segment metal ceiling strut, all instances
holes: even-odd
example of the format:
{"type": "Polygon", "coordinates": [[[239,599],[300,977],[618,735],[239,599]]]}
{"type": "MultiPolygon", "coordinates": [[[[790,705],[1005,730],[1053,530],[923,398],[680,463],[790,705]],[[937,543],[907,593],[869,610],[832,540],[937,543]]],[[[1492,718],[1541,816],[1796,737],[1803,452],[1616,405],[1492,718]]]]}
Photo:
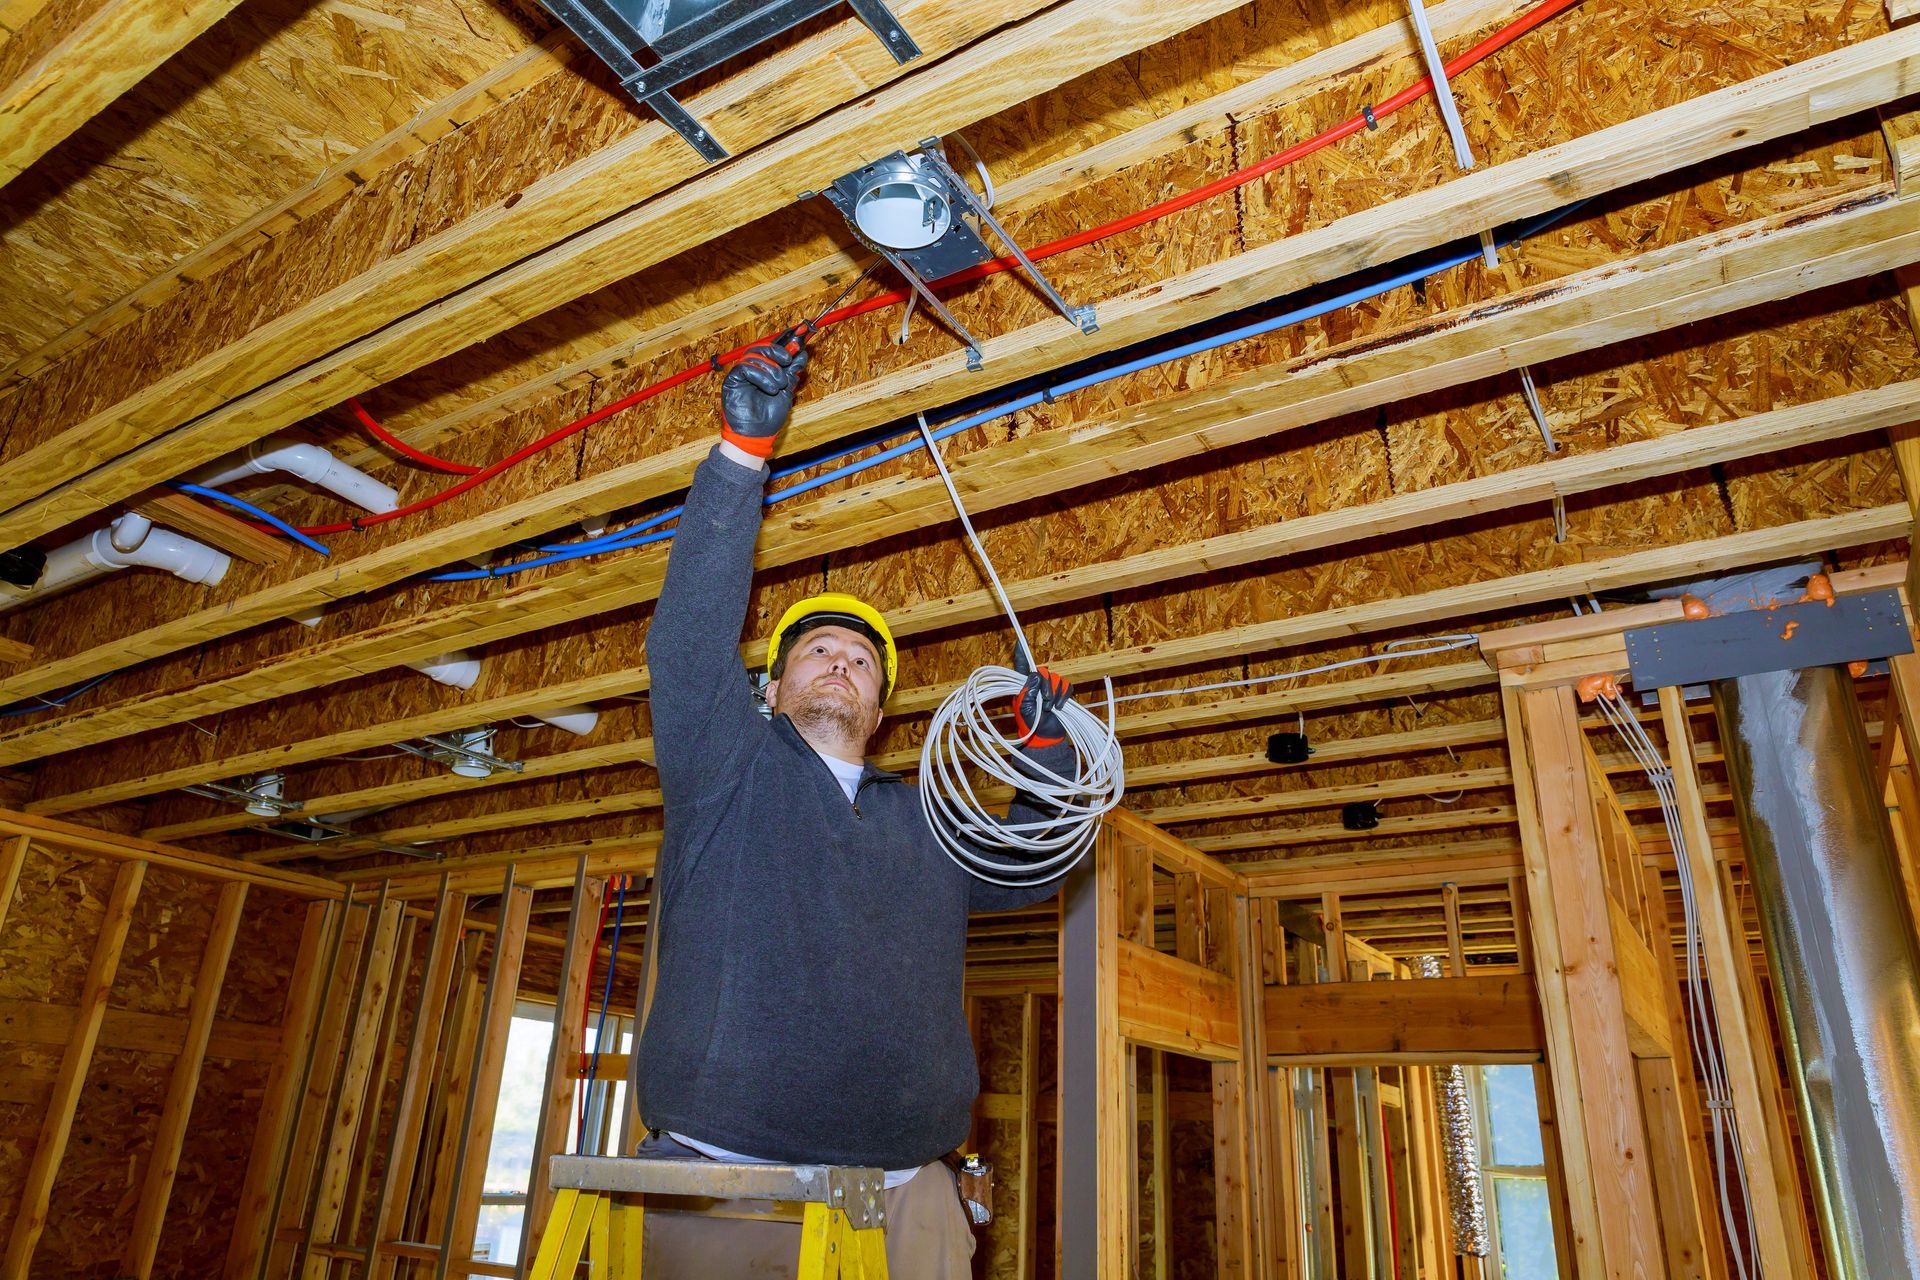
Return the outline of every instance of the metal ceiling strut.
{"type": "Polygon", "coordinates": [[[726,158],[729,153],[671,93],[677,85],[844,2],[871,30],[900,65],[920,56],[922,51],[882,0],[543,0],[544,5],[617,74],[623,87],[639,102],[651,108],[710,163],[726,158]],[[651,66],[642,65],[642,52],[657,60],[651,66]]]}

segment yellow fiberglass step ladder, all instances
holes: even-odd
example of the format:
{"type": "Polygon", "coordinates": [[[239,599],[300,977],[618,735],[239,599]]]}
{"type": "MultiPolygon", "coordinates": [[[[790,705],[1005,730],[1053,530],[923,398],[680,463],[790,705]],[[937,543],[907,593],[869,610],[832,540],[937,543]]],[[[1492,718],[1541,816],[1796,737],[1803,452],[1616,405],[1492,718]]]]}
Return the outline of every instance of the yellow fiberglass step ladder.
{"type": "Polygon", "coordinates": [[[888,1280],[884,1238],[884,1177],[880,1169],[813,1165],[776,1165],[586,1156],[555,1156],[550,1159],[549,1183],[557,1193],[553,1211],[532,1264],[528,1280],[573,1280],[585,1254],[591,1280],[642,1280],[642,1241],[646,1196],[803,1202],[797,1280],[888,1280]]]}

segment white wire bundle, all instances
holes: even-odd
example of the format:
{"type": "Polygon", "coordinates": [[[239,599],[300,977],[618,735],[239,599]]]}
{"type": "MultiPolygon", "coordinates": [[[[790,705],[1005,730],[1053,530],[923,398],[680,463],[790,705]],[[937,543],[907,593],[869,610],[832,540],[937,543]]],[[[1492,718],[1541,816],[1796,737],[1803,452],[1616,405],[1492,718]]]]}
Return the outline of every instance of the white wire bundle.
{"type": "MultiPolygon", "coordinates": [[[[947,697],[933,715],[922,749],[919,789],[927,821],[948,854],[961,868],[990,883],[1011,887],[1040,883],[1064,873],[1092,846],[1101,818],[1119,804],[1124,794],[1124,767],[1114,726],[1111,681],[1107,681],[1108,704],[1105,722],[1077,703],[1069,702],[1055,712],[1076,759],[1071,774],[1058,773],[1029,757],[1014,754],[1030,735],[1009,734],[994,724],[986,708],[1000,699],[1019,698],[1028,677],[1003,666],[982,666],[947,697]],[[1035,798],[1050,817],[1019,823],[989,811],[977,798],[969,768],[1035,798]],[[1028,855],[1030,860],[1008,861],[989,856],[981,846],[1028,855]]],[[[974,529],[923,416],[920,430],[969,540],[1011,624],[1029,668],[1038,669],[1018,619],[974,529]]]]}
{"type": "Polygon", "coordinates": [[[972,874],[991,883],[1010,887],[1038,883],[1063,873],[1091,846],[1102,816],[1118,805],[1124,793],[1124,770],[1109,703],[1106,721],[1074,701],[1055,712],[1076,759],[1070,773],[1055,773],[1030,756],[1015,756],[1025,736],[1000,729],[987,712],[989,705],[1019,696],[1028,678],[1003,666],[982,666],[948,696],[933,716],[922,751],[919,791],[928,822],[950,857],[972,874]],[[1047,818],[1018,822],[990,813],[977,798],[969,769],[1033,798],[1047,818]],[[1009,861],[987,856],[982,846],[1025,854],[1024,860],[1009,861]]]}
{"type": "MultiPolygon", "coordinates": [[[[1477,645],[1478,634],[1460,633],[1386,643],[1381,653],[1340,660],[1310,668],[1168,690],[1147,690],[1115,697],[1110,679],[1105,680],[1106,720],[1074,701],[1055,712],[1076,757],[1071,773],[1059,773],[1016,751],[1027,739],[998,727],[987,708],[1000,700],[1019,698],[1028,677],[1005,666],[981,666],[945,699],[934,714],[922,748],[919,787],[926,820],[951,858],[966,871],[991,883],[1012,887],[1039,883],[1064,873],[1091,847],[1102,817],[1120,804],[1124,794],[1124,766],[1113,717],[1119,703],[1171,694],[1195,694],[1305,677],[1364,664],[1436,654],[1477,645]],[[991,812],[978,799],[970,770],[1038,800],[1050,817],[1018,823],[991,812]],[[1025,854],[1029,860],[1005,861],[989,856],[988,849],[1025,854]]],[[[1030,669],[1038,667],[1017,616],[968,516],[923,414],[920,431],[975,554],[1013,630],[1016,642],[1030,669]]]]}
{"type": "MultiPolygon", "coordinates": [[[[1714,1130],[1715,1161],[1720,1207],[1729,1242],[1741,1240],[1732,1208],[1729,1165],[1737,1171],[1740,1194],[1748,1223],[1753,1220],[1748,1178],[1732,1112],[1731,1088],[1717,1032],[1717,1010],[1703,960],[1699,917],[1672,771],[1634,714],[1614,695],[1595,698],[1600,710],[1617,731],[1654,786],[1675,857],[1683,907],[1686,948],[1688,1028],[1696,1059],[1703,1067],[1706,1107],[1714,1130]]],[[[1741,1280],[1752,1275],[1746,1251],[1735,1247],[1732,1255],[1741,1280]]]]}

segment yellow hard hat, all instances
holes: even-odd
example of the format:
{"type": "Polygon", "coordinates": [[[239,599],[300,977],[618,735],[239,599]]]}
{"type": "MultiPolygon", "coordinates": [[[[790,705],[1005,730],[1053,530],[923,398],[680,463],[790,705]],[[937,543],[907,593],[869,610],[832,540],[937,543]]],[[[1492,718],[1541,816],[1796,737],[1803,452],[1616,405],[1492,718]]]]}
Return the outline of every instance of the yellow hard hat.
{"type": "Polygon", "coordinates": [[[770,638],[765,662],[770,673],[778,660],[786,637],[799,623],[811,621],[818,625],[843,625],[876,641],[883,657],[885,682],[881,694],[883,704],[896,684],[898,659],[896,645],[890,630],[879,612],[857,597],[844,593],[829,592],[801,599],[783,613],[770,638]]]}

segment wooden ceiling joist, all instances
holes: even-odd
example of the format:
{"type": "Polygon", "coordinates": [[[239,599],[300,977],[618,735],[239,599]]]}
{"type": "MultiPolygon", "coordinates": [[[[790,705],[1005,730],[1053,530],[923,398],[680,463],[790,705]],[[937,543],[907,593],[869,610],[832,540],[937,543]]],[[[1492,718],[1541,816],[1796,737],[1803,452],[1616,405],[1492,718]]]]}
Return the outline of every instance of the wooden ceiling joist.
{"type": "MultiPolygon", "coordinates": [[[[1145,736],[1266,720],[1275,717],[1492,685],[1495,675],[1478,660],[1299,688],[1195,702],[1125,715],[1117,722],[1120,734],[1145,736]]],[[[408,803],[480,789],[628,763],[651,763],[651,738],[611,743],[522,760],[523,771],[517,774],[497,773],[486,779],[466,779],[444,772],[405,782],[349,792],[309,795],[305,801],[308,812],[326,813],[408,803]]],[[[147,832],[150,838],[180,839],[267,825],[276,820],[235,811],[147,832]]],[[[1465,729],[1461,741],[1441,737],[1439,729],[1415,731],[1431,735],[1432,749],[1466,744],[1468,734],[1480,733],[1479,741],[1502,740],[1505,727],[1485,721],[1478,730],[1465,729]]],[[[904,769],[918,757],[908,752],[876,759],[881,768],[904,769]]],[[[1185,776],[1176,771],[1191,765],[1165,766],[1170,779],[1185,776]]],[[[1330,744],[1327,758],[1331,758],[1340,744],[1330,744]]]]}
{"type": "Polygon", "coordinates": [[[895,12],[926,55],[902,67],[857,19],[850,18],[689,98],[685,105],[734,155],[711,169],[668,127],[649,120],[621,142],[490,207],[80,422],[68,422],[6,458],[11,470],[31,477],[0,522],[0,545],[16,545],[143,486],[142,476],[179,474],[315,412],[786,206],[800,189],[817,189],[875,156],[959,129],[1234,7],[1233,0],[1070,0],[1041,11],[1040,0],[984,0],[961,7],[936,0],[906,0],[895,12]]]}
{"type": "MultiPolygon", "coordinates": [[[[951,471],[972,510],[991,508],[1514,367],[1584,350],[1849,276],[1869,265],[1920,256],[1920,219],[1904,201],[1805,213],[1728,230],[1523,293],[1519,301],[1438,318],[1395,341],[1391,336],[1362,339],[1351,354],[1335,350],[1119,414],[1112,422],[1076,430],[1065,442],[1040,432],[956,458],[951,471]],[[1847,236],[1878,237],[1861,250],[1847,236]]],[[[1018,608],[1095,597],[1103,593],[1884,427],[1908,415],[1914,388],[1908,383],[1013,584],[1018,608]]],[[[345,636],[270,660],[228,677],[85,709],[0,735],[0,764],[22,761],[316,686],[457,647],[649,601],[657,594],[664,553],[641,554],[587,563],[512,593],[457,604],[366,636],[345,636]]],[[[757,551],[762,567],[798,561],[947,518],[952,508],[938,479],[900,475],[770,517],[757,551]]],[[[499,716],[527,713],[646,687],[644,667],[571,681],[502,706],[499,716]]],[[[990,616],[991,598],[983,591],[897,610],[893,621],[903,636],[990,616]]],[[[63,668],[65,680],[95,664],[87,658],[41,666],[0,681],[0,697],[34,691],[48,665],[63,668]]],[[[455,721],[481,713],[475,706],[453,713],[455,721]]]]}
{"type": "MultiPolygon", "coordinates": [[[[1078,680],[1114,669],[1140,673],[1333,639],[1343,639],[1524,606],[1584,593],[1608,591],[1903,536],[1911,517],[1904,503],[1893,505],[1640,552],[1324,612],[1053,663],[1054,668],[1078,680]]],[[[444,714],[407,723],[358,727],[225,759],[154,771],[149,757],[140,761],[131,775],[60,795],[37,797],[27,808],[32,813],[62,813],[358,750],[506,717],[515,712],[468,707],[464,715],[447,722],[444,714]]],[[[940,686],[903,690],[892,703],[895,708],[936,706],[946,692],[940,686]]],[[[1143,718],[1168,716],[1161,711],[1141,714],[1143,718]]]]}
{"type": "Polygon", "coordinates": [[[1454,770],[1327,787],[1302,787],[1256,795],[1174,804],[1134,810],[1143,818],[1161,826],[1192,822],[1225,821],[1312,808],[1321,808],[1368,801],[1510,787],[1511,771],[1504,766],[1454,770]]]}
{"type": "MultiPolygon", "coordinates": [[[[358,828],[350,837],[313,846],[307,853],[328,858],[373,851],[383,844],[430,844],[480,833],[576,820],[616,813],[659,809],[662,793],[656,788],[599,794],[590,799],[528,805],[501,811],[422,822],[380,824],[358,828]]],[[[1216,802],[1229,807],[1227,812],[1186,814],[1184,810],[1209,808],[1203,805],[1137,810],[1143,818],[1161,824],[1340,805],[1351,800],[1508,785],[1511,775],[1502,767],[1346,786],[1304,786],[1269,796],[1250,798],[1250,803],[1216,802]]],[[[1185,783],[1230,776],[1249,771],[1243,756],[1180,761],[1180,776],[1185,783]]],[[[266,848],[239,855],[250,861],[281,861],[303,854],[283,848],[266,848]]],[[[1002,803],[1012,795],[1007,789],[982,790],[981,801],[990,805],[1002,803]]],[[[912,761],[883,764],[909,774],[917,772],[917,753],[912,761]]],[[[1426,750],[1443,737],[1424,729],[1426,750]]],[[[1134,770],[1128,770],[1129,789],[1140,785],[1134,770]]],[[[1384,736],[1406,737],[1411,735],[1381,735],[1361,741],[1377,744],[1384,736]]],[[[1258,756],[1259,763],[1266,769],[1280,768],[1258,756]]]]}
{"type": "MultiPolygon", "coordinates": [[[[1093,354],[1232,312],[1302,286],[1398,258],[1506,220],[1540,213],[1584,196],[1614,190],[1845,114],[1898,91],[1910,63],[1920,59],[1920,31],[1885,36],[1444,184],[1438,187],[1101,303],[1101,333],[1077,342],[1075,354],[1093,354]]],[[[355,594],[583,518],[657,497],[678,487],[707,447],[702,440],[667,450],[362,555],[63,659],[45,661],[0,682],[0,700],[31,696],[144,659],[166,654],[331,600],[355,594]]],[[[1043,370],[1059,360],[1058,317],[988,340],[986,369],[970,373],[957,353],[800,404],[786,437],[789,451],[837,439],[917,408],[928,408],[1043,370]]],[[[479,620],[502,610],[500,600],[481,600],[420,621],[419,644],[441,644],[456,636],[518,634],[539,619],[551,624],[582,616],[580,601],[596,598],[632,603],[634,592],[606,597],[627,570],[587,567],[541,584],[540,595],[566,602],[549,608],[516,594],[513,625],[479,620]]],[[[1365,408],[1434,384],[1410,378],[1355,398],[1365,408]]],[[[292,379],[308,413],[349,393],[316,399],[310,378],[292,379]]],[[[90,478],[87,498],[63,518],[94,510],[111,496],[90,478]]],[[[1326,399],[1317,413],[1293,401],[1294,423],[1336,415],[1326,399]]],[[[1183,444],[1161,440],[1157,457],[1179,456],[1200,447],[1191,437],[1183,444]]],[[[179,468],[145,454],[140,473],[148,478],[179,468]]],[[[328,668],[362,670],[370,659],[333,655],[328,668]]],[[[1241,438],[1283,429],[1270,415],[1250,414],[1261,425],[1241,438]]],[[[1774,300],[1789,283],[1779,279],[1755,301],[1774,300]]],[[[1696,239],[1674,249],[1704,255],[1711,247],[1696,239]]],[[[1713,266],[1739,282],[1741,269],[1720,261],[1713,266]]],[[[1114,453],[1113,436],[1104,436],[1092,453],[1114,453]]],[[[1336,360],[1341,374],[1364,379],[1368,375],[1336,360]]],[[[1679,265],[1649,254],[1636,265],[1679,265]]],[[[1632,328],[1616,326],[1607,341],[1633,335],[1632,328]]],[[[1338,378],[1315,384],[1338,389],[1338,378]]]]}
{"type": "MultiPolygon", "coordinates": [[[[1027,171],[997,178],[995,213],[1005,220],[1195,142],[1224,134],[1240,121],[1304,101],[1351,77],[1419,54],[1409,26],[1397,16],[1390,22],[1193,104],[1159,114],[1119,134],[1027,171]]],[[[654,318],[650,310],[633,318],[642,331],[613,345],[600,347],[486,398],[449,408],[436,399],[388,420],[387,425],[411,444],[427,448],[482,420],[523,409],[581,381],[606,376],[668,352],[700,343],[752,318],[798,310],[814,297],[843,286],[869,257],[838,246],[768,282],[742,283],[717,301],[688,313],[654,318]]],[[[1444,41],[1511,17],[1527,7],[1527,0],[1447,0],[1428,9],[1436,40],[1444,41]]],[[[356,465],[376,465],[387,459],[376,449],[366,448],[352,458],[356,465]]]]}
{"type": "Polygon", "coordinates": [[[1439,887],[1450,882],[1458,885],[1504,883],[1522,870],[1520,843],[1511,837],[1484,840],[1452,842],[1406,848],[1263,860],[1234,860],[1229,864],[1247,879],[1250,890],[1258,896],[1320,900],[1323,893],[1363,893],[1439,887]]]}
{"type": "Polygon", "coordinates": [[[1441,812],[1380,818],[1376,827],[1354,831],[1339,823],[1291,827],[1274,827],[1260,830],[1217,835],[1186,837],[1187,843],[1209,854],[1232,853],[1352,840],[1363,840],[1446,831],[1468,831],[1506,826],[1517,821],[1517,812],[1511,804],[1446,810],[1441,812]]]}
{"type": "Polygon", "coordinates": [[[46,47],[24,62],[12,80],[0,87],[0,186],[4,186],[231,10],[239,0],[89,0],[74,5],[48,5],[22,24],[13,41],[48,40],[46,47]]]}

